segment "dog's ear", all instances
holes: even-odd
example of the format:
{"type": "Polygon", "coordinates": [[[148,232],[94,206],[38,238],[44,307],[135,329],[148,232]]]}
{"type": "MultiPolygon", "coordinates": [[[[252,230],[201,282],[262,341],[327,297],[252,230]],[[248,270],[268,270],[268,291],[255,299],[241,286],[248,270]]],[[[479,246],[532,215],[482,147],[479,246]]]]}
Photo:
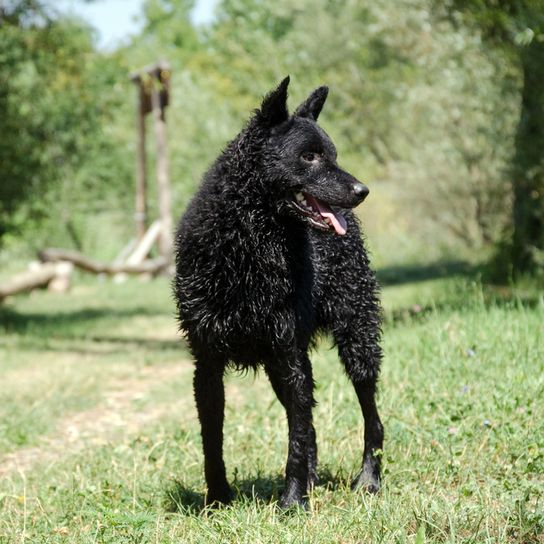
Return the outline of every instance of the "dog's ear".
{"type": "Polygon", "coordinates": [[[321,86],[313,91],[309,96],[295,111],[294,116],[309,118],[316,121],[323,107],[325,101],[328,95],[329,90],[327,86],[321,86]]]}
{"type": "Polygon", "coordinates": [[[283,79],[276,89],[273,90],[265,96],[262,103],[259,111],[260,117],[266,126],[273,127],[285,121],[289,118],[287,107],[287,89],[291,78],[288,76],[283,79]]]}

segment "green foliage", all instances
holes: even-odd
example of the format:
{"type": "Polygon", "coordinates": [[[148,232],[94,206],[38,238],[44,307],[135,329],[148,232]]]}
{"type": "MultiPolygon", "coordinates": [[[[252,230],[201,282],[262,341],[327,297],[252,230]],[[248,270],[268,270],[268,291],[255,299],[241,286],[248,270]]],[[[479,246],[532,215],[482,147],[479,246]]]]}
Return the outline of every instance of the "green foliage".
{"type": "Polygon", "coordinates": [[[504,46],[526,46],[534,39],[539,40],[544,30],[544,2],[539,0],[450,0],[446,4],[449,8],[463,13],[469,21],[481,28],[486,37],[504,46]]]}
{"type": "Polygon", "coordinates": [[[180,53],[185,57],[196,50],[198,46],[198,39],[195,31],[190,22],[190,12],[194,5],[194,0],[148,0],[144,3],[143,14],[145,22],[141,39],[150,46],[169,46],[171,53],[180,53]]]}
{"type": "Polygon", "coordinates": [[[0,119],[0,131],[3,135],[0,146],[0,158],[2,166],[0,192],[0,233],[11,230],[33,236],[33,245],[45,243],[44,234],[58,233],[70,225],[73,239],[77,242],[74,225],[78,210],[90,211],[100,198],[124,189],[126,174],[123,149],[113,145],[112,134],[108,132],[107,119],[120,100],[110,91],[118,85],[119,73],[124,73],[114,58],[106,59],[95,53],[90,29],[75,21],[55,17],[36,2],[17,3],[0,27],[0,107],[4,113],[0,119]]]}
{"type": "Polygon", "coordinates": [[[495,49],[505,50],[520,70],[522,83],[520,116],[515,139],[515,151],[510,168],[513,199],[511,226],[499,247],[496,263],[507,263],[503,268],[503,274],[523,274],[542,275],[544,270],[544,164],[541,151],[544,145],[544,92],[542,86],[544,75],[544,2],[540,0],[493,1],[489,0],[480,0],[476,2],[467,2],[463,0],[454,0],[451,7],[462,12],[466,21],[482,30],[483,34],[495,49]]]}
{"type": "MultiPolygon", "coordinates": [[[[207,34],[212,71],[211,91],[240,111],[240,117],[258,102],[260,95],[287,73],[293,74],[294,103],[303,98],[301,93],[321,83],[330,84],[332,91],[321,121],[340,148],[340,162],[358,175],[392,188],[379,193],[380,198],[393,193],[391,200],[379,202],[378,209],[363,209],[363,214],[371,214],[367,223],[372,238],[391,238],[392,226],[382,219],[388,206],[392,209],[391,216],[403,218],[404,230],[428,246],[470,247],[479,251],[493,246],[500,238],[510,216],[512,194],[506,170],[513,148],[513,137],[518,116],[519,74],[513,70],[504,55],[491,56],[483,46],[480,36],[433,14],[430,1],[356,3],[347,1],[289,2],[260,3],[247,0],[231,0],[220,5],[217,22],[207,34]]],[[[186,68],[198,79],[200,67],[189,64],[186,68]]]]}
{"type": "MultiPolygon", "coordinates": [[[[339,147],[341,164],[369,182],[380,199],[362,209],[371,239],[376,241],[378,259],[391,260],[391,255],[380,255],[380,246],[389,245],[392,237],[396,246],[404,246],[406,236],[418,240],[402,258],[414,259],[422,247],[432,246],[438,254],[465,246],[480,251],[493,246],[501,236],[510,215],[512,195],[505,169],[512,151],[518,108],[519,77],[502,55],[491,57],[476,35],[434,15],[428,1],[380,2],[364,5],[348,1],[288,2],[261,3],[250,0],[230,0],[219,4],[216,22],[198,36],[199,47],[180,60],[180,55],[172,56],[174,68],[172,108],[169,113],[172,127],[182,127],[182,136],[171,139],[172,174],[177,209],[182,209],[204,170],[227,139],[236,133],[264,92],[289,72],[293,77],[291,108],[312,88],[326,82],[333,89],[321,121],[339,147]]],[[[142,64],[169,53],[171,43],[166,39],[173,24],[166,16],[149,34],[136,39],[126,53],[142,64]],[[155,48],[151,53],[146,44],[155,39],[155,48]]],[[[185,13],[181,8],[175,12],[179,24],[185,13]]]]}
{"type": "MultiPolygon", "coordinates": [[[[126,76],[131,71],[165,57],[173,67],[171,104],[168,110],[170,163],[175,215],[181,213],[208,165],[258,104],[262,95],[288,73],[292,74],[292,109],[313,88],[324,83],[332,88],[321,122],[339,148],[341,164],[371,185],[371,198],[360,210],[378,263],[404,262],[456,253],[480,259],[489,257],[500,246],[508,249],[503,259],[507,265],[518,258],[511,248],[515,236],[528,241],[527,229],[515,228],[539,216],[541,198],[519,200],[527,191],[515,181],[529,172],[534,179],[537,166],[527,140],[519,139],[524,91],[524,67],[514,52],[539,42],[542,11],[537,0],[513,2],[406,0],[363,3],[346,0],[289,1],[223,0],[217,7],[217,16],[211,27],[195,28],[190,21],[191,0],[148,0],[144,3],[142,32],[127,45],[110,54],[94,49],[91,30],[29,0],[19,0],[1,13],[8,23],[1,26],[0,101],[5,114],[0,121],[0,129],[11,136],[1,142],[2,175],[0,223],[34,246],[49,243],[79,247],[97,257],[112,258],[132,235],[133,183],[136,141],[134,112],[135,92],[126,76]]],[[[154,192],[153,131],[148,118],[150,216],[156,215],[156,196],[154,192]]],[[[524,243],[536,260],[541,259],[540,243],[524,243]]],[[[541,195],[540,187],[531,187],[527,194],[541,195]]]]}

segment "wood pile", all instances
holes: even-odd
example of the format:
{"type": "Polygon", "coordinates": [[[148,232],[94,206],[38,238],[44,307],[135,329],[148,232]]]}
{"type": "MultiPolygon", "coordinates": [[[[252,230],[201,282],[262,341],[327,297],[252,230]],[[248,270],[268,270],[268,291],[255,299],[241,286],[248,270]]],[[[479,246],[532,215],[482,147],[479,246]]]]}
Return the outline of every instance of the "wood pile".
{"type": "Polygon", "coordinates": [[[158,219],[152,224],[138,243],[131,242],[113,263],[106,263],[91,259],[77,251],[54,248],[48,248],[38,252],[39,262],[30,263],[28,270],[16,275],[0,286],[0,302],[9,296],[39,288],[47,288],[52,291],[59,292],[66,292],[70,288],[73,269],[78,268],[88,273],[101,274],[115,277],[120,282],[127,274],[144,275],[151,277],[163,273],[169,273],[170,264],[166,258],[162,256],[152,259],[147,258],[151,250],[161,233],[161,223],[158,219]]]}

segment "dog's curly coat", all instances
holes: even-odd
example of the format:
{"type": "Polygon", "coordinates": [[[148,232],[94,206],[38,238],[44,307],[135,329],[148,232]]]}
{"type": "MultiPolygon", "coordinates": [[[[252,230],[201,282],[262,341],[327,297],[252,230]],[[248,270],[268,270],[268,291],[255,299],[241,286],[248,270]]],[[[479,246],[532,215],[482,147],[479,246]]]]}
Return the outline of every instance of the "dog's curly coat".
{"type": "Polygon", "coordinates": [[[289,77],[267,95],[243,131],[228,145],[204,177],[202,185],[183,216],[176,237],[176,274],[174,284],[181,327],[185,330],[195,359],[194,392],[202,431],[208,504],[229,501],[231,497],[223,459],[224,371],[230,365],[240,368],[263,366],[277,396],[287,412],[289,439],[285,489],[279,502],[283,507],[306,503],[307,490],[316,482],[317,451],[312,416],[314,382],[308,350],[319,331],[331,331],[346,371],[355,388],[365,421],[365,444],[361,471],[352,484],[376,492],[380,485],[380,453],[384,434],[375,403],[375,393],[381,358],[378,289],[361,238],[358,222],[351,210],[367,196],[368,188],[337,166],[335,146],[316,122],[329,90],[321,86],[289,117],[286,104],[289,77]]]}

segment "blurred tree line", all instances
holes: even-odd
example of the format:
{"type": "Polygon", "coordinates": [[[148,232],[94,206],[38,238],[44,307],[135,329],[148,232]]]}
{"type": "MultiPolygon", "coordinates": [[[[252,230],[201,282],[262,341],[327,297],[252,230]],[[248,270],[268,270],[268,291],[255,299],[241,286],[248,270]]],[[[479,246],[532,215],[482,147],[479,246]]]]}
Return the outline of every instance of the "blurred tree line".
{"type": "Polygon", "coordinates": [[[509,170],[513,195],[511,226],[513,231],[503,243],[498,256],[512,264],[516,271],[535,271],[544,267],[544,155],[543,151],[544,137],[544,0],[455,0],[452,5],[466,14],[468,23],[481,29],[483,36],[495,50],[502,49],[512,63],[521,70],[521,109],[515,136],[515,149],[509,170]]]}
{"type": "Polygon", "coordinates": [[[120,73],[115,57],[108,58],[94,51],[92,31],[77,22],[55,16],[45,3],[32,0],[5,0],[0,6],[0,236],[13,233],[38,235],[39,243],[43,242],[42,231],[55,222],[68,236],[70,243],[80,247],[82,243],[76,224],[78,211],[91,211],[95,203],[116,189],[115,181],[119,175],[127,177],[131,171],[126,167],[128,148],[120,150],[107,128],[122,97],[114,91],[120,73]]]}
{"type": "Polygon", "coordinates": [[[38,246],[44,242],[79,246],[94,253],[118,250],[132,231],[132,196],[135,143],[134,90],[126,77],[129,71],[164,57],[173,65],[173,95],[170,110],[170,156],[176,212],[180,213],[209,163],[228,139],[234,135],[262,95],[288,72],[292,77],[292,105],[314,87],[326,82],[332,89],[322,123],[339,146],[341,163],[363,179],[377,180],[371,187],[381,196],[365,208],[367,228],[387,245],[410,246],[421,260],[433,245],[449,252],[462,250],[488,258],[502,274],[542,271],[544,256],[543,220],[544,70],[543,0],[447,0],[410,0],[361,2],[356,0],[313,0],[262,2],[258,0],[221,0],[213,24],[199,29],[191,23],[192,0],[145,0],[142,31],[127,44],[110,53],[95,49],[92,29],[55,11],[53,2],[34,0],[3,0],[0,11],[0,235],[13,244],[23,237],[38,246]]]}

